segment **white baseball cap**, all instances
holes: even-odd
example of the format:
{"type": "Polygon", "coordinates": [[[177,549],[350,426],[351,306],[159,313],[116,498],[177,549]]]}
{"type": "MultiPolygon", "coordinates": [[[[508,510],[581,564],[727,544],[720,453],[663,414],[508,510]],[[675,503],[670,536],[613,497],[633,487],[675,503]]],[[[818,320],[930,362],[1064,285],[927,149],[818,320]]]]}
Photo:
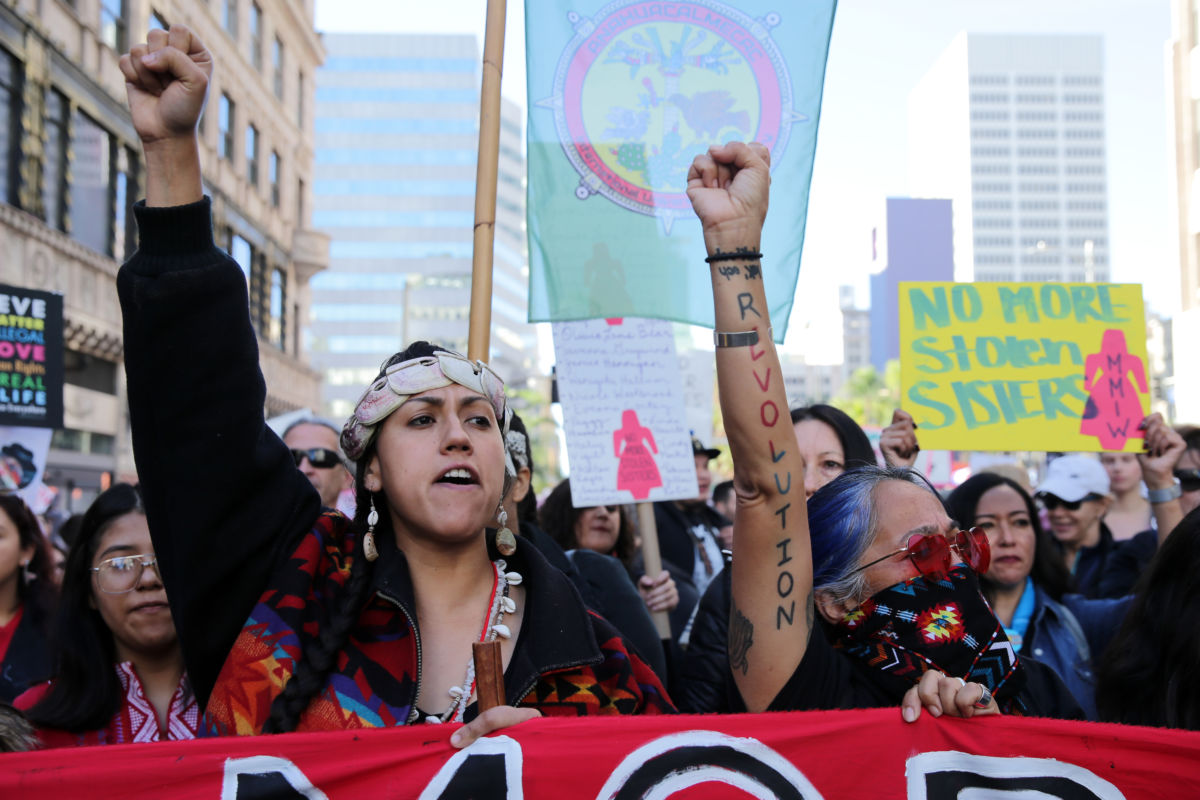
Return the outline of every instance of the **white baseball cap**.
{"type": "Polygon", "coordinates": [[[1037,494],[1051,494],[1067,502],[1081,501],[1089,495],[1107,495],[1110,490],[1110,480],[1106,471],[1097,459],[1089,455],[1079,454],[1067,454],[1050,462],[1046,477],[1037,488],[1037,494]]]}

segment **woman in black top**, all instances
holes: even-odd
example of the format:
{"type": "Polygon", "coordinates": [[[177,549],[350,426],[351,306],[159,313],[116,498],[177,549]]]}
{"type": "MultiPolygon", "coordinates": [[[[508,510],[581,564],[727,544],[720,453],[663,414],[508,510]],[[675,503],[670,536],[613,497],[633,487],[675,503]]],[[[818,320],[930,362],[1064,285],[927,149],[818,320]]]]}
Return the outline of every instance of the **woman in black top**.
{"type": "Polygon", "coordinates": [[[967,716],[1002,712],[1079,714],[1065,708],[1070,695],[1048,675],[1019,663],[981,594],[975,572],[987,569],[986,535],[958,531],[931,487],[908,470],[870,467],[840,475],[809,499],[807,518],[799,483],[806,469],[786,409],[786,400],[773,343],[758,251],[768,202],[769,152],[762,146],[734,142],[697,157],[689,173],[688,194],[701,221],[712,272],[721,407],[735,467],[736,509],[729,642],[730,667],[739,698],[749,711],[902,704],[904,719],[916,719],[922,707],[933,713],[967,716]],[[819,611],[824,631],[812,636],[819,611]]]}

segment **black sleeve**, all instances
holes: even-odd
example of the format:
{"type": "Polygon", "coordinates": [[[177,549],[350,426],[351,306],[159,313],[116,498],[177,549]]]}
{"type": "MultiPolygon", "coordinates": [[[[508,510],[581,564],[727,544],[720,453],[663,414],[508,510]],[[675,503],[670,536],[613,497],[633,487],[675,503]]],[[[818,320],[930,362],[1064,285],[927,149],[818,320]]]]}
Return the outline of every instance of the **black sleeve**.
{"type": "MultiPolygon", "coordinates": [[[[811,634],[808,646],[798,667],[768,707],[768,711],[836,710],[898,706],[901,698],[892,699],[875,684],[861,676],[852,661],[837,650],[827,641],[819,622],[811,634]]],[[[747,710],[730,673],[728,682],[732,713],[740,713],[747,710]]]]}
{"type": "Polygon", "coordinates": [[[1100,577],[1096,597],[1103,598],[1118,598],[1130,594],[1138,579],[1153,558],[1157,548],[1157,531],[1147,529],[1128,540],[1118,543],[1105,561],[1104,570],[1100,577]]]}
{"type": "Polygon", "coordinates": [[[634,648],[637,653],[656,674],[665,687],[669,682],[663,646],[650,613],[624,567],[616,558],[584,549],[572,550],[572,559],[577,573],[572,577],[587,606],[606,619],[634,648]]]}
{"type": "Polygon", "coordinates": [[[1052,668],[1025,655],[1021,655],[1021,662],[1024,666],[1026,677],[1026,685],[1020,695],[1026,706],[1026,710],[1030,716],[1035,716],[1069,720],[1086,720],[1086,714],[1059,675],[1052,668]]]}
{"type": "Polygon", "coordinates": [[[729,711],[725,677],[729,674],[727,645],[731,592],[731,571],[727,563],[721,573],[711,581],[699,604],[677,686],[672,686],[672,693],[683,713],[723,713],[729,711]]]}
{"type": "Polygon", "coordinates": [[[257,340],[250,321],[246,282],[242,269],[213,243],[209,200],[172,208],[134,207],[140,230],[140,248],[118,273],[117,284],[124,320],[125,364],[135,460],[144,495],[148,521],[191,682],[203,707],[227,654],[274,567],[313,524],[320,510],[319,496],[293,462],[281,441],[264,423],[265,384],[258,362],[257,340]]]}

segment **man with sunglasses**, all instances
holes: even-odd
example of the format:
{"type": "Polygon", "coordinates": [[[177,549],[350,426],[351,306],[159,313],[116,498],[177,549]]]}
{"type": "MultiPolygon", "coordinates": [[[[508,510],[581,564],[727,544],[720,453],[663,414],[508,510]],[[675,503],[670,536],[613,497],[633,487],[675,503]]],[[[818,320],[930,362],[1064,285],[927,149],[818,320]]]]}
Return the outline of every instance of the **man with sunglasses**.
{"type": "Polygon", "coordinates": [[[341,427],[328,420],[313,416],[306,416],[294,422],[284,431],[282,439],[291,452],[296,464],[320,494],[322,506],[337,509],[340,492],[353,488],[353,479],[346,467],[338,449],[341,427]]]}

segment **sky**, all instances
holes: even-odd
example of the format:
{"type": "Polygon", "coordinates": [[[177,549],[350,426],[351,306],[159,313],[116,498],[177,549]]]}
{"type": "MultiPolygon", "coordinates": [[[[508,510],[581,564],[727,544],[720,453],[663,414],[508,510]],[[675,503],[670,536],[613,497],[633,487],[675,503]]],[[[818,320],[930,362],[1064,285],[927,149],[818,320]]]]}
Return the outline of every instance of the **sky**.
{"type": "MultiPolygon", "coordinates": [[[[1114,282],[1143,282],[1148,306],[1167,315],[1179,310],[1178,265],[1172,202],[1173,178],[1165,48],[1171,35],[1170,0],[842,0],[837,11],[830,48],[800,279],[785,350],[805,353],[814,364],[840,361],[840,355],[814,345],[841,339],[815,333],[841,323],[836,313],[838,285],[854,284],[859,307],[869,304],[870,234],[886,196],[907,196],[907,95],[960,31],[987,33],[1048,33],[1101,34],[1105,40],[1110,254],[1114,282]]],[[[331,32],[476,33],[482,41],[487,0],[316,0],[316,29],[331,32]]],[[[502,93],[526,108],[524,62],[524,9],[520,0],[509,0],[502,93]]]]}

